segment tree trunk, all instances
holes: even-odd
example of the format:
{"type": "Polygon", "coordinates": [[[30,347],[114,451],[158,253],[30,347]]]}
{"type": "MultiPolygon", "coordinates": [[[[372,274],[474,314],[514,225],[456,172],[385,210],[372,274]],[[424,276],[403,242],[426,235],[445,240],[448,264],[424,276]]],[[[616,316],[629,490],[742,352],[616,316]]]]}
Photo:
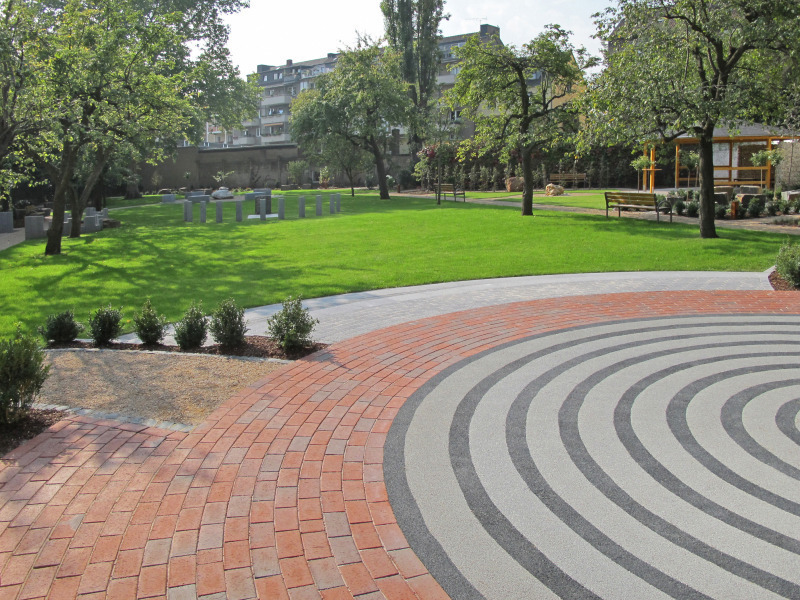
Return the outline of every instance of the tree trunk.
{"type": "Polygon", "coordinates": [[[533,185],[533,174],[531,153],[526,147],[522,151],[523,190],[522,207],[522,216],[533,216],[532,209],[533,185]]]}
{"type": "Polygon", "coordinates": [[[700,222],[700,238],[717,238],[714,219],[715,219],[714,178],[713,149],[713,125],[705,127],[703,132],[699,139],[700,155],[699,173],[700,177],[700,208],[699,212],[700,222]]]}
{"type": "MultiPolygon", "coordinates": [[[[71,188],[71,179],[76,161],[77,151],[69,142],[65,142],[58,167],[54,166],[50,163],[41,162],[46,168],[55,187],[53,208],[45,251],[45,255],[57,255],[61,253],[61,246],[65,209],[67,197],[71,188]]],[[[72,229],[76,229],[76,225],[74,222],[72,229]]],[[[77,228],[81,229],[78,221],[77,228]]]]}
{"type": "Polygon", "coordinates": [[[70,238],[79,238],[81,233],[81,222],[85,206],[74,189],[70,186],[67,191],[67,195],[70,199],[71,207],[72,205],[71,214],[73,225],[70,232],[70,238]]]}
{"type": "Polygon", "coordinates": [[[382,154],[377,142],[374,141],[370,143],[370,150],[374,156],[377,173],[380,200],[381,199],[389,200],[390,198],[388,187],[386,180],[386,170],[382,154]]]}

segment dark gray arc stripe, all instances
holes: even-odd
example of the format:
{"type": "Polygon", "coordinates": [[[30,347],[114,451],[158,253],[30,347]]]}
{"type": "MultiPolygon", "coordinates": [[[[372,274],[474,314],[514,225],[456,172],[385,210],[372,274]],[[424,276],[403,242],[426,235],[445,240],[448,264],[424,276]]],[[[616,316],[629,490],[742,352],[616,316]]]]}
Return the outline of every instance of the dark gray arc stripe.
{"type": "MultiPolygon", "coordinates": [[[[715,382],[717,376],[710,376],[698,380],[680,390],[670,401],[667,408],[667,422],[674,435],[680,442],[686,451],[717,476],[745,492],[793,515],[800,516],[800,503],[785,498],[749,481],[732,470],[706,450],[695,438],[691,432],[686,417],[686,409],[689,403],[699,390],[715,382]]],[[[731,376],[749,373],[792,368],[796,369],[800,368],[799,364],[792,366],[778,366],[768,365],[732,370],[718,375],[730,374],[731,376]]]]}
{"type": "MultiPolygon", "coordinates": [[[[434,577],[451,597],[467,600],[484,598],[454,565],[440,544],[427,527],[409,486],[405,471],[405,437],[418,407],[435,388],[450,376],[474,362],[493,353],[535,340],[540,340],[562,335],[566,332],[589,331],[604,327],[634,323],[671,322],[677,320],[691,319],[694,315],[677,315],[664,317],[625,319],[566,328],[539,334],[497,345],[449,366],[424,383],[401,407],[392,423],[384,447],[384,477],[392,507],[398,523],[412,548],[434,577]]],[[[710,323],[704,322],[697,325],[683,324],[684,327],[742,327],[741,317],[774,317],[775,320],[757,323],[760,327],[778,326],[798,327],[796,320],[782,319],[778,316],[755,313],[739,314],[737,320],[710,323]]],[[[675,327],[667,324],[589,336],[581,339],[579,344],[615,336],[667,330],[671,330],[675,327]]],[[[540,572],[549,568],[568,577],[534,547],[535,558],[540,572]]],[[[572,341],[552,346],[533,355],[543,356],[551,352],[574,346],[579,342],[572,341]]],[[[704,314],[703,319],[728,318],[729,314],[704,314]]],[[[579,598],[597,598],[594,594],[586,590],[579,598]]],[[[487,524],[477,513],[476,516],[486,528],[487,524]]]]}
{"type": "MultiPolygon", "coordinates": [[[[559,416],[563,442],[573,461],[594,486],[638,521],[671,542],[734,574],[775,592],[800,598],[800,586],[749,564],[712,547],[678,528],[634,500],[607,475],[591,457],[582,442],[577,424],[577,413],[587,393],[602,380],[621,369],[635,365],[640,361],[659,357],[692,348],[664,351],[624,361],[579,383],[562,406],[559,416]]],[[[618,437],[634,460],[657,482],[674,494],[713,517],[772,544],[796,553],[800,553],[800,542],[739,515],[717,504],[686,485],[652,456],[641,443],[633,430],[630,419],[633,402],[645,389],[663,378],[692,366],[763,355],[750,353],[691,361],[659,371],[631,386],[623,395],[615,410],[614,421],[618,437]]],[[[771,357],[782,355],[796,357],[797,353],[763,353],[771,357]]],[[[744,342],[738,345],[750,346],[757,344],[744,342]]],[[[729,348],[733,344],[718,344],[729,348]]],[[[744,372],[738,369],[735,374],[744,372]]]]}
{"type": "MultiPolygon", "coordinates": [[[[506,421],[506,437],[508,450],[517,471],[528,486],[548,507],[558,517],[597,549],[625,568],[664,592],[678,598],[707,597],[700,592],[656,569],[623,548],[604,534],[555,493],[538,470],[532,457],[525,436],[526,416],[533,399],[542,388],[563,372],[591,359],[625,349],[663,342],[667,339],[705,337],[704,334],[646,340],[600,349],[574,358],[544,373],[525,387],[511,406],[506,421]]],[[[691,537],[637,503],[608,477],[586,451],[576,430],[568,440],[563,428],[565,422],[563,404],[559,415],[564,445],[578,468],[601,492],[650,529],[672,541],[691,537]],[[573,439],[582,449],[585,456],[577,460],[573,439]],[[670,528],[670,536],[665,536],[663,532],[670,528]]],[[[694,350],[732,346],[729,342],[689,346],[650,353],[626,360],[591,377],[596,380],[585,391],[613,372],[648,359],[694,350]]],[[[728,557],[724,554],[706,545],[706,558],[722,567],[719,561],[728,557]]],[[[774,345],[775,341],[741,341],[739,345],[774,345]]],[[[690,538],[693,542],[688,549],[696,554],[694,549],[701,541],[690,538]]],[[[764,577],[775,577],[770,574],[759,570],[764,577]]],[[[742,568],[752,568],[741,560],[742,568]]],[[[571,394],[576,394],[577,386],[571,394]]]]}
{"type": "Polygon", "coordinates": [[[776,414],[776,424],[781,431],[788,437],[797,444],[800,445],[800,432],[796,425],[797,414],[800,412],[800,399],[796,399],[786,403],[780,408],[776,414]]]}
{"type": "MultiPolygon", "coordinates": [[[[728,399],[723,406],[721,412],[722,425],[730,437],[743,449],[749,454],[761,462],[794,479],[800,479],[800,469],[787,462],[766,448],[752,437],[745,427],[743,421],[743,411],[746,405],[758,396],[776,389],[800,385],[800,379],[790,379],[788,380],[765,383],[743,390],[728,399]]],[[[776,413],[776,423],[780,427],[778,420],[779,415],[776,413]]],[[[794,427],[793,419],[790,426],[794,427]]]]}

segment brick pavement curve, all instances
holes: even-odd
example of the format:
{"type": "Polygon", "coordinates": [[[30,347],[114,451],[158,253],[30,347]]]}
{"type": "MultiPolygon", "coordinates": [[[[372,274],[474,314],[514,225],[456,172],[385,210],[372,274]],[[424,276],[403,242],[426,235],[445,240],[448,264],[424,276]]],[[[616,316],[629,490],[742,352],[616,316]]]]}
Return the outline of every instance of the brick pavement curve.
{"type": "Polygon", "coordinates": [[[383,450],[389,429],[402,404],[427,381],[453,364],[501,344],[544,332],[624,318],[716,314],[755,314],[800,314],[800,301],[794,293],[763,291],[675,291],[613,294],[529,301],[432,317],[354,337],[288,366],[232,397],[192,432],[168,431],[82,416],[66,419],[4,457],[0,471],[0,598],[270,598],[440,599],[448,597],[406,541],[389,502],[383,472],[383,450]]]}

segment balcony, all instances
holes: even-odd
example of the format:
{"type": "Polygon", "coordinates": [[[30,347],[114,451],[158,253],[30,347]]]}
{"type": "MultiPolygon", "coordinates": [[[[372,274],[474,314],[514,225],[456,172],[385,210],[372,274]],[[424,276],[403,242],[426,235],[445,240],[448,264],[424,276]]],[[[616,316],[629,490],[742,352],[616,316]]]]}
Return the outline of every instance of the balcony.
{"type": "Polygon", "coordinates": [[[234,146],[249,146],[257,144],[257,138],[254,136],[241,136],[237,138],[234,138],[233,143],[234,146]]]}
{"type": "Polygon", "coordinates": [[[441,74],[437,76],[437,82],[441,85],[454,85],[456,76],[454,73],[448,73],[441,75],[441,74]]]}
{"type": "Polygon", "coordinates": [[[261,145],[283,144],[292,142],[291,135],[287,133],[261,137],[261,145]]]}
{"type": "Polygon", "coordinates": [[[243,127],[257,127],[261,125],[261,119],[258,117],[255,118],[243,121],[242,124],[243,127]]]}
{"type": "Polygon", "coordinates": [[[262,106],[287,105],[291,103],[293,99],[292,95],[284,94],[279,95],[262,97],[260,105],[262,106]]]}
{"type": "Polygon", "coordinates": [[[265,116],[261,118],[261,123],[262,127],[267,126],[282,124],[286,125],[289,121],[289,115],[286,113],[282,114],[278,114],[265,116]]]}

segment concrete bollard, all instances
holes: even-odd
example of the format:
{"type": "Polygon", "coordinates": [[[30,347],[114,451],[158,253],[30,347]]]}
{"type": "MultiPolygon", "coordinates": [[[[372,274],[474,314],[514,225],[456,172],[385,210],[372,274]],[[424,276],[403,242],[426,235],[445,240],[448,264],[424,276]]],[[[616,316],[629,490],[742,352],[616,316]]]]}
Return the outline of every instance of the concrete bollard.
{"type": "Polygon", "coordinates": [[[69,237],[71,234],[73,221],[68,219],[64,221],[62,229],[62,237],[69,237]]]}
{"type": "Polygon", "coordinates": [[[37,239],[45,237],[44,222],[44,216],[26,216],[24,220],[25,228],[25,240],[33,239],[37,239]]]}
{"type": "Polygon", "coordinates": [[[243,218],[243,201],[241,200],[236,200],[236,221],[238,222],[242,222],[243,218]]]}
{"type": "Polygon", "coordinates": [[[184,222],[193,222],[193,203],[190,199],[184,200],[184,222]]]}
{"type": "Polygon", "coordinates": [[[299,196],[298,199],[298,214],[299,218],[305,218],[305,211],[306,213],[305,206],[305,196],[299,196]]]}
{"type": "Polygon", "coordinates": [[[266,220],[267,208],[267,197],[263,197],[259,199],[259,214],[262,221],[266,220]]]}
{"type": "Polygon", "coordinates": [[[163,194],[162,197],[162,203],[174,203],[176,200],[176,195],[174,194],[163,194]]]}
{"type": "Polygon", "coordinates": [[[283,196],[279,196],[278,199],[278,219],[281,220],[285,219],[285,199],[283,196]]]}
{"type": "Polygon", "coordinates": [[[109,210],[108,208],[104,208],[101,212],[100,214],[102,219],[108,219],[109,217],[109,210]]]}
{"type": "Polygon", "coordinates": [[[207,202],[201,202],[200,205],[200,223],[206,223],[207,219],[207,202]]]}
{"type": "Polygon", "coordinates": [[[330,196],[329,197],[329,210],[330,214],[335,214],[336,210],[336,206],[335,199],[333,195],[332,195],[330,196]]]}
{"type": "Polygon", "coordinates": [[[341,211],[341,194],[337,192],[336,197],[336,211],[337,213],[341,211]]]}
{"type": "Polygon", "coordinates": [[[13,211],[9,211],[7,212],[0,212],[0,233],[13,233],[14,229],[13,224],[13,211]]]}
{"type": "Polygon", "coordinates": [[[316,216],[322,216],[322,196],[317,194],[316,199],[316,216]]]}
{"type": "Polygon", "coordinates": [[[218,223],[222,223],[223,221],[223,206],[221,201],[217,201],[215,202],[216,210],[216,222],[218,223]]]}

